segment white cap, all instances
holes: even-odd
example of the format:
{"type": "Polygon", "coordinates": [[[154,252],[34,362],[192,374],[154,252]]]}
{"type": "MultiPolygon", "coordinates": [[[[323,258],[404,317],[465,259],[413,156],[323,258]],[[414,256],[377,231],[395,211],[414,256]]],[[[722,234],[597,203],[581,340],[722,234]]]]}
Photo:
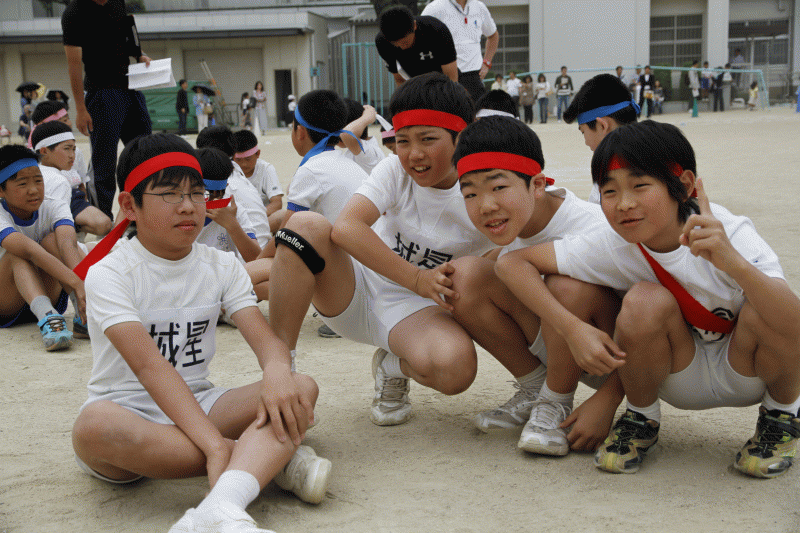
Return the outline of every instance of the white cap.
{"type": "Polygon", "coordinates": [[[291,94],[287,96],[287,99],[290,100],[295,100],[295,96],[291,94]]]}

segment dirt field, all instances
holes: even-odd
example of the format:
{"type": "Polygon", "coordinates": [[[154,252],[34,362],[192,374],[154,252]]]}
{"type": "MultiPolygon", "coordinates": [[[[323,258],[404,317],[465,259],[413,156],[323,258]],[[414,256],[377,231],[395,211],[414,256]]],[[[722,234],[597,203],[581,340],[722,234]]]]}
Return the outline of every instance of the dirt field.
{"type": "MultiPolygon", "coordinates": [[[[527,455],[516,449],[517,433],[485,435],[472,428],[471,415],[504,402],[511,395],[510,376],[485,351],[480,353],[479,377],[466,393],[449,398],[414,383],[411,395],[415,417],[404,426],[381,428],[368,421],[372,389],[370,369],[372,348],[340,339],[321,339],[315,334],[321,320],[308,316],[298,345],[298,368],[316,378],[321,390],[317,413],[320,423],[309,432],[308,443],[335,465],[326,501],[313,507],[270,485],[247,510],[261,525],[282,533],[341,532],[631,531],[778,532],[800,531],[800,466],[774,481],[755,480],[740,474],[731,467],[733,455],[754,430],[758,407],[687,412],[664,405],[661,438],[638,475],[608,475],[592,467],[590,455],[574,453],[557,459],[527,455]]],[[[84,399],[92,358],[89,342],[78,340],[69,352],[44,353],[34,324],[1,331],[0,411],[5,421],[0,426],[0,532],[117,532],[166,531],[187,509],[199,503],[208,487],[205,478],[176,481],[145,480],[126,487],[109,486],[84,474],[75,464],[70,437],[72,423],[84,399]]],[[[800,292],[800,236],[797,201],[800,190],[800,115],[785,107],[763,112],[735,111],[692,118],[686,114],[657,117],[680,126],[697,151],[698,169],[711,200],[750,218],[781,258],[786,276],[795,292],[800,292]]],[[[590,155],[576,126],[552,123],[534,126],[544,145],[546,173],[584,198],[588,196],[590,155]]],[[[218,328],[218,351],[210,377],[218,385],[236,386],[259,379],[256,360],[236,330],[224,325],[218,328]]],[[[299,162],[286,131],[275,131],[262,138],[262,157],[276,165],[285,188],[299,162]]],[[[580,388],[577,401],[587,397],[587,389],[580,388]]]]}

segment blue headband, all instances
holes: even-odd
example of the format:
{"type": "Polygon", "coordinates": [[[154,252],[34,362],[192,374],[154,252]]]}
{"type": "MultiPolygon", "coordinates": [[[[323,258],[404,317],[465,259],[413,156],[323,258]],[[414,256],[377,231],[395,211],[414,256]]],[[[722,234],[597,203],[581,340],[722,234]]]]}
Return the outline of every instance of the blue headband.
{"type": "Polygon", "coordinates": [[[632,100],[617,103],[616,104],[604,106],[583,112],[577,115],[577,121],[579,125],[584,124],[602,117],[605,117],[615,112],[623,109],[631,105],[638,116],[640,112],[640,108],[638,104],[632,100]]]}
{"type": "Polygon", "coordinates": [[[296,107],[294,111],[294,117],[296,122],[307,129],[318,133],[325,134],[325,137],[316,144],[302,159],[300,165],[301,166],[309,159],[315,155],[326,151],[327,144],[330,138],[344,134],[348,134],[356,138],[360,148],[363,149],[359,139],[351,132],[347,130],[340,130],[332,132],[315,127],[306,122],[301,115],[298,107],[296,107]]]}
{"type": "Polygon", "coordinates": [[[3,183],[9,179],[19,171],[25,168],[36,166],[38,166],[37,160],[32,158],[27,158],[18,160],[6,167],[0,170],[0,183],[3,183]]]}
{"type": "Polygon", "coordinates": [[[209,190],[216,191],[221,190],[225,190],[227,186],[227,179],[217,180],[203,179],[204,184],[206,189],[209,190]]]}

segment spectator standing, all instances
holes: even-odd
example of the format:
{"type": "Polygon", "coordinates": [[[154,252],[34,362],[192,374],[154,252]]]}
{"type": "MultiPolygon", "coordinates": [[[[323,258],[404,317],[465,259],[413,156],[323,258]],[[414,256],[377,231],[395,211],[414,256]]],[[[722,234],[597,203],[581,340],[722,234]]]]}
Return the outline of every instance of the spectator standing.
{"type": "Polygon", "coordinates": [[[653,111],[658,114],[663,114],[663,103],[665,99],[665,95],[664,90],[659,80],[654,81],[653,98],[653,111]]]}
{"type": "MultiPolygon", "coordinates": [[[[740,48],[736,48],[734,52],[734,56],[730,63],[732,69],[739,70],[745,69],[747,65],[746,61],[744,57],[740,48]]],[[[733,75],[733,82],[739,89],[741,82],[741,74],[742,73],[738,72],[733,75]]]]}
{"type": "MultiPolygon", "coordinates": [[[[724,107],[723,89],[725,81],[725,75],[729,74],[725,71],[721,71],[716,76],[711,78],[711,92],[713,99],[713,107],[712,111],[715,112],[718,110],[723,113],[724,107]]],[[[722,70],[722,67],[717,67],[718,70],[722,70]]]]}
{"type": "Polygon", "coordinates": [[[498,74],[495,76],[495,80],[492,84],[490,90],[499,90],[506,91],[506,84],[502,74],[498,74]]]}
{"type": "Polygon", "coordinates": [[[249,130],[247,131],[252,131],[252,112],[253,104],[248,92],[242,94],[241,106],[242,110],[242,117],[241,122],[243,128],[249,130]]]}
{"type": "Polygon", "coordinates": [[[198,133],[199,133],[208,126],[208,118],[211,113],[206,113],[206,106],[211,104],[208,96],[204,94],[199,86],[194,86],[195,93],[193,100],[197,122],[198,133]]]}
{"type": "Polygon", "coordinates": [[[294,114],[297,106],[296,97],[291,94],[287,96],[287,107],[286,116],[285,120],[287,127],[291,127],[294,119],[294,114]]]}
{"type": "Polygon", "coordinates": [[[85,135],[90,135],[98,208],[111,218],[111,210],[116,192],[116,168],[118,144],[121,139],[124,144],[139,136],[151,134],[152,124],[143,93],[128,89],[127,72],[131,57],[149,66],[150,59],[141,49],[132,16],[126,14],[124,0],[73,0],[65,10],[61,19],[64,45],[72,91],[76,109],[76,126],[85,135]],[[82,77],[81,62],[86,77],[82,77]]]}
{"type": "Polygon", "coordinates": [[[703,61],[703,69],[701,73],[700,86],[701,84],[701,98],[704,99],[709,97],[711,91],[712,79],[714,75],[713,71],[710,69],[708,61],[703,61]]]}
{"type": "Polygon", "coordinates": [[[408,79],[429,72],[442,72],[454,82],[458,82],[458,74],[456,50],[450,31],[444,23],[431,16],[415,16],[406,6],[394,6],[382,12],[379,22],[380,31],[374,40],[379,54],[385,62],[389,71],[393,76],[398,87],[408,79]]]}
{"type": "Polygon", "coordinates": [[[178,115],[178,135],[186,135],[186,125],[189,105],[188,102],[188,97],[187,93],[188,83],[185,79],[181,79],[179,83],[179,88],[176,99],[176,111],[178,115]]]}
{"type": "Polygon", "coordinates": [[[256,116],[258,123],[258,127],[260,130],[262,135],[265,135],[267,126],[266,103],[267,96],[262,82],[260,80],[255,83],[252,97],[255,101],[255,106],[256,116]]]}
{"type": "Polygon", "coordinates": [[[696,105],[696,101],[700,95],[700,90],[699,73],[698,69],[699,65],[699,60],[694,60],[691,68],[688,72],[688,85],[691,90],[692,98],[690,101],[690,111],[693,111],[696,105]]]}
{"type": "Polygon", "coordinates": [[[557,118],[559,123],[561,122],[562,112],[562,104],[565,111],[569,105],[569,99],[574,90],[571,77],[567,75],[567,66],[561,66],[561,74],[556,78],[555,83],[557,99],[557,118]]]}
{"type": "Polygon", "coordinates": [[[28,141],[31,131],[31,113],[32,113],[30,104],[26,104],[23,108],[22,113],[19,119],[19,124],[18,133],[23,139],[24,144],[28,141]]]}
{"type": "Polygon", "coordinates": [[[644,69],[644,73],[639,78],[639,84],[641,88],[640,93],[640,98],[638,102],[641,110],[644,103],[646,100],[648,105],[647,110],[647,115],[648,119],[652,115],[654,103],[653,98],[654,95],[653,90],[655,83],[655,79],[652,73],[649,64],[644,69]]]}
{"type": "Polygon", "coordinates": [[[423,9],[422,15],[435,17],[447,26],[452,36],[456,50],[459,83],[467,89],[475,102],[486,92],[483,81],[490,68],[499,43],[499,34],[495,23],[485,4],[479,0],[434,0],[423,9]],[[486,36],[485,52],[481,55],[481,39],[486,36]]]}
{"type": "Polygon", "coordinates": [[[535,101],[535,96],[532,78],[530,75],[526,75],[520,87],[520,104],[522,105],[524,113],[524,122],[530,125],[533,121],[533,105],[535,101]]]}
{"type": "Polygon", "coordinates": [[[537,82],[534,87],[536,98],[539,102],[540,118],[540,123],[546,123],[548,116],[548,108],[549,100],[548,96],[552,93],[551,87],[544,74],[540,73],[537,78],[537,82]]]}
{"type": "Polygon", "coordinates": [[[514,103],[515,109],[518,111],[520,100],[520,86],[522,85],[522,81],[516,75],[515,71],[509,71],[509,78],[506,82],[506,91],[512,99],[514,103]]]}

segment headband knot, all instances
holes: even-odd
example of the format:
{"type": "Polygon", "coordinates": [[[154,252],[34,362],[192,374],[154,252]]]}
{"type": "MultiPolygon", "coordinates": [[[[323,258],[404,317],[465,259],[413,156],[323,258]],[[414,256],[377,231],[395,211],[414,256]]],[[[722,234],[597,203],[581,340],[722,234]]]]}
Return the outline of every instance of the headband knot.
{"type": "Polygon", "coordinates": [[[328,141],[333,137],[339,136],[342,134],[348,134],[356,139],[362,151],[363,151],[363,146],[358,138],[351,132],[347,130],[339,130],[331,132],[311,125],[301,116],[299,107],[296,107],[294,111],[294,117],[296,122],[304,127],[308,130],[326,135],[302,158],[300,165],[301,166],[313,156],[326,151],[328,141]]]}

